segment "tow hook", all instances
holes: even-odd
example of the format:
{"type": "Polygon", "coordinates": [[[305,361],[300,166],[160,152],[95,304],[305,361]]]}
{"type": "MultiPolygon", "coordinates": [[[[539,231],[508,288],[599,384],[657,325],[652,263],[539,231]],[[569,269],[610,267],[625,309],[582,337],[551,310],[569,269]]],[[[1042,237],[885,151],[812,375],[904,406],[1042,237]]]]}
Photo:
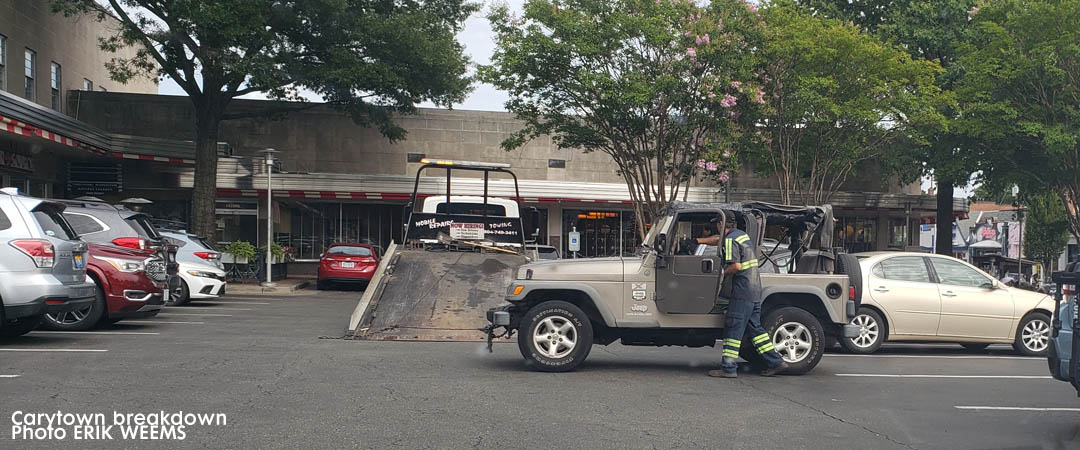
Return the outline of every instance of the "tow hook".
{"type": "Polygon", "coordinates": [[[493,353],[493,339],[498,338],[503,338],[510,339],[515,331],[506,325],[498,325],[492,324],[479,330],[486,334],[487,342],[487,349],[489,353],[493,353]],[[496,330],[500,328],[504,329],[502,332],[497,334],[496,330]]]}

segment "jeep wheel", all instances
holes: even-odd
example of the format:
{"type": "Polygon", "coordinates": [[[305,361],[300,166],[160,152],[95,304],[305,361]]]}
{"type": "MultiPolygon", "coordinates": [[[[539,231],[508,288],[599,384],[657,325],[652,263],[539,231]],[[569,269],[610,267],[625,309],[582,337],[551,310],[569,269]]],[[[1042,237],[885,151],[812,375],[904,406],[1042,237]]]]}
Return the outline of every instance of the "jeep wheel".
{"type": "Polygon", "coordinates": [[[519,327],[518,338],[519,348],[528,365],[537,370],[547,372],[563,372],[572,370],[585,360],[591,349],[593,342],[593,332],[591,323],[585,313],[575,305],[561,301],[548,301],[539,304],[530,309],[523,318],[519,327]]]}
{"type": "Polygon", "coordinates": [[[819,363],[822,357],[824,348],[824,333],[821,325],[817,318],[810,313],[800,308],[794,307],[783,307],[768,313],[763,321],[763,326],[769,331],[772,336],[774,348],[789,365],[789,369],[785,370],[784,374],[801,374],[809,372],[819,363]]]}

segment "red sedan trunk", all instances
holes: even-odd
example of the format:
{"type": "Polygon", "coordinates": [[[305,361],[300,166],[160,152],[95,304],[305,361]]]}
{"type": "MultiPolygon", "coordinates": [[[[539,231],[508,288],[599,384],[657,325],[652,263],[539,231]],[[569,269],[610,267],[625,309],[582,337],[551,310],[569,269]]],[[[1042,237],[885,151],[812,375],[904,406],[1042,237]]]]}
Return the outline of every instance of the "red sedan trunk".
{"type": "Polygon", "coordinates": [[[318,288],[324,288],[330,283],[357,283],[364,284],[369,283],[379,262],[378,254],[370,244],[335,243],[330,245],[321,258],[318,273],[318,288]]]}

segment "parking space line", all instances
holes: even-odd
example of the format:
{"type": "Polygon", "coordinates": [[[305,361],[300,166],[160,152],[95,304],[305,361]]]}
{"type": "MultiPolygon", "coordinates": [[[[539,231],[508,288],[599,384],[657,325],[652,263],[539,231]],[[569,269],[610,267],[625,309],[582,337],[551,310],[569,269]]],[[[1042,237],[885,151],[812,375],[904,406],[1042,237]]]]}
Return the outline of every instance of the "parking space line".
{"type": "Polygon", "coordinates": [[[200,316],[223,317],[233,317],[229,314],[222,314],[200,313],[160,313],[156,316],[200,316]]]}
{"type": "Polygon", "coordinates": [[[883,378],[944,378],[967,379],[1051,379],[1051,376],[1019,375],[950,375],[928,374],[859,374],[839,373],[834,376],[845,377],[860,377],[883,378]]]}
{"type": "Polygon", "coordinates": [[[247,302],[241,301],[237,302],[224,300],[191,300],[189,304],[204,303],[230,304],[247,305],[269,305],[272,303],[266,302],[247,302]]]}
{"type": "Polygon", "coordinates": [[[0,374],[0,378],[15,378],[20,377],[20,375],[14,374],[0,374]]]}
{"type": "Polygon", "coordinates": [[[199,322],[179,321],[123,321],[122,324],[205,324],[205,322],[197,321],[199,322]]]}
{"type": "Polygon", "coordinates": [[[15,352],[90,352],[94,353],[107,352],[107,349],[77,349],[55,348],[0,348],[0,351],[15,352]]]}
{"type": "Polygon", "coordinates": [[[954,406],[954,408],[964,410],[981,410],[1004,411],[1029,411],[1052,412],[1080,412],[1080,408],[1067,408],[1051,407],[1047,408],[1039,407],[1011,407],[989,406],[954,406]]]}
{"type": "Polygon", "coordinates": [[[231,308],[227,307],[205,306],[169,306],[164,309],[171,310],[176,310],[199,309],[229,310],[232,311],[251,311],[251,308],[231,308]]]}
{"type": "Polygon", "coordinates": [[[826,354],[825,357],[848,357],[871,358],[920,358],[943,359],[1008,359],[1031,360],[1045,360],[1045,358],[1034,357],[1016,356],[968,355],[888,355],[876,354],[870,355],[842,354],[839,353],[835,354],[826,354]]]}
{"type": "Polygon", "coordinates": [[[158,335],[161,333],[153,332],[138,332],[116,331],[34,331],[30,334],[54,334],[93,335],[158,335]]]}

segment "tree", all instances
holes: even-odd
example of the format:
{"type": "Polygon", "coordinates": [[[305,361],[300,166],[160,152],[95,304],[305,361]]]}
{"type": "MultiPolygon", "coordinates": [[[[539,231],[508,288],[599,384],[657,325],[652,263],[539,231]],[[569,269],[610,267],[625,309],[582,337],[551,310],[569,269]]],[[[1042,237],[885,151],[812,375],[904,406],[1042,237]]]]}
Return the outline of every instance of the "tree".
{"type": "MultiPolygon", "coordinates": [[[[970,31],[971,16],[977,9],[973,0],[798,0],[816,14],[850,21],[868,32],[877,34],[887,41],[901,46],[915,57],[937,62],[945,69],[935,80],[946,96],[951,93],[961,68],[953,64],[959,48],[970,31]]],[[[920,175],[933,175],[937,185],[937,242],[946,244],[938,246],[938,253],[951,255],[954,186],[959,182],[966,184],[972,173],[978,170],[978,158],[974,158],[963,135],[950,131],[950,120],[943,129],[937,126],[926,132],[927,145],[907,148],[912,163],[908,167],[916,171],[903,174],[902,179],[913,179],[920,175]]],[[[957,117],[958,112],[949,101],[941,111],[949,119],[957,117]]]]}
{"type": "Polygon", "coordinates": [[[1024,204],[1029,207],[1026,212],[1026,220],[1024,224],[1024,254],[1028,257],[1043,264],[1044,270],[1051,270],[1052,264],[1060,255],[1067,245],[1069,236],[1068,227],[1068,218],[1065,210],[1059,199],[1051,193],[1044,193],[1026,197],[1024,204]]]}
{"type": "Polygon", "coordinates": [[[988,3],[974,14],[975,32],[971,43],[962,49],[960,64],[965,68],[958,89],[963,115],[961,126],[977,143],[978,156],[985,161],[984,176],[990,180],[1006,180],[1018,184],[1022,192],[1049,191],[1055,193],[1062,204],[1072,235],[1080,237],[1080,44],[1080,0],[1031,1],[1025,0],[1003,0],[988,3]]]}
{"type": "Polygon", "coordinates": [[[704,8],[685,0],[528,0],[521,18],[512,15],[505,6],[493,8],[488,17],[497,38],[491,65],[479,68],[480,78],[511,94],[506,106],[525,126],[501,144],[507,150],[519,148],[537,136],[550,135],[557,147],[603,152],[613,157],[633,199],[640,235],[667,202],[678,199],[700,166],[708,172],[729,168],[745,134],[739,119],[745,110],[760,106],[754,100],[761,87],[752,77],[752,53],[746,49],[757,46],[759,18],[753,5],[733,0],[719,0],[704,8]]]}
{"type": "MultiPolygon", "coordinates": [[[[466,73],[468,61],[454,35],[475,7],[460,0],[310,0],[299,2],[255,0],[51,0],[54,11],[70,15],[93,14],[101,21],[113,15],[120,23],[118,34],[100,42],[102,49],[114,51],[125,45],[139,49],[132,58],[113,58],[107,65],[113,79],[122,83],[136,76],[170,77],[187,93],[194,107],[196,120],[196,161],[193,197],[193,229],[206,237],[214,234],[218,132],[221,121],[249,117],[228,111],[231,99],[258,91],[273,99],[303,101],[302,90],[313,92],[334,107],[349,114],[357,124],[376,126],[389,140],[403,139],[405,131],[393,123],[392,114],[413,112],[416,103],[427,100],[444,106],[463,99],[470,86],[466,73]]],[[[302,109],[309,106],[285,103],[257,114],[272,116],[302,109]]]]}
{"type": "Polygon", "coordinates": [[[883,43],[878,37],[864,33],[857,27],[835,20],[809,14],[790,4],[780,3],[763,9],[766,35],[759,59],[769,101],[755,120],[762,135],[762,145],[747,148],[760,173],[776,177],[782,202],[825,203],[864,164],[874,160],[883,168],[890,168],[889,159],[896,154],[895,147],[926,144],[921,132],[942,127],[944,118],[937,110],[943,100],[934,81],[941,70],[937,64],[926,60],[914,60],[903,49],[883,43]]]}

